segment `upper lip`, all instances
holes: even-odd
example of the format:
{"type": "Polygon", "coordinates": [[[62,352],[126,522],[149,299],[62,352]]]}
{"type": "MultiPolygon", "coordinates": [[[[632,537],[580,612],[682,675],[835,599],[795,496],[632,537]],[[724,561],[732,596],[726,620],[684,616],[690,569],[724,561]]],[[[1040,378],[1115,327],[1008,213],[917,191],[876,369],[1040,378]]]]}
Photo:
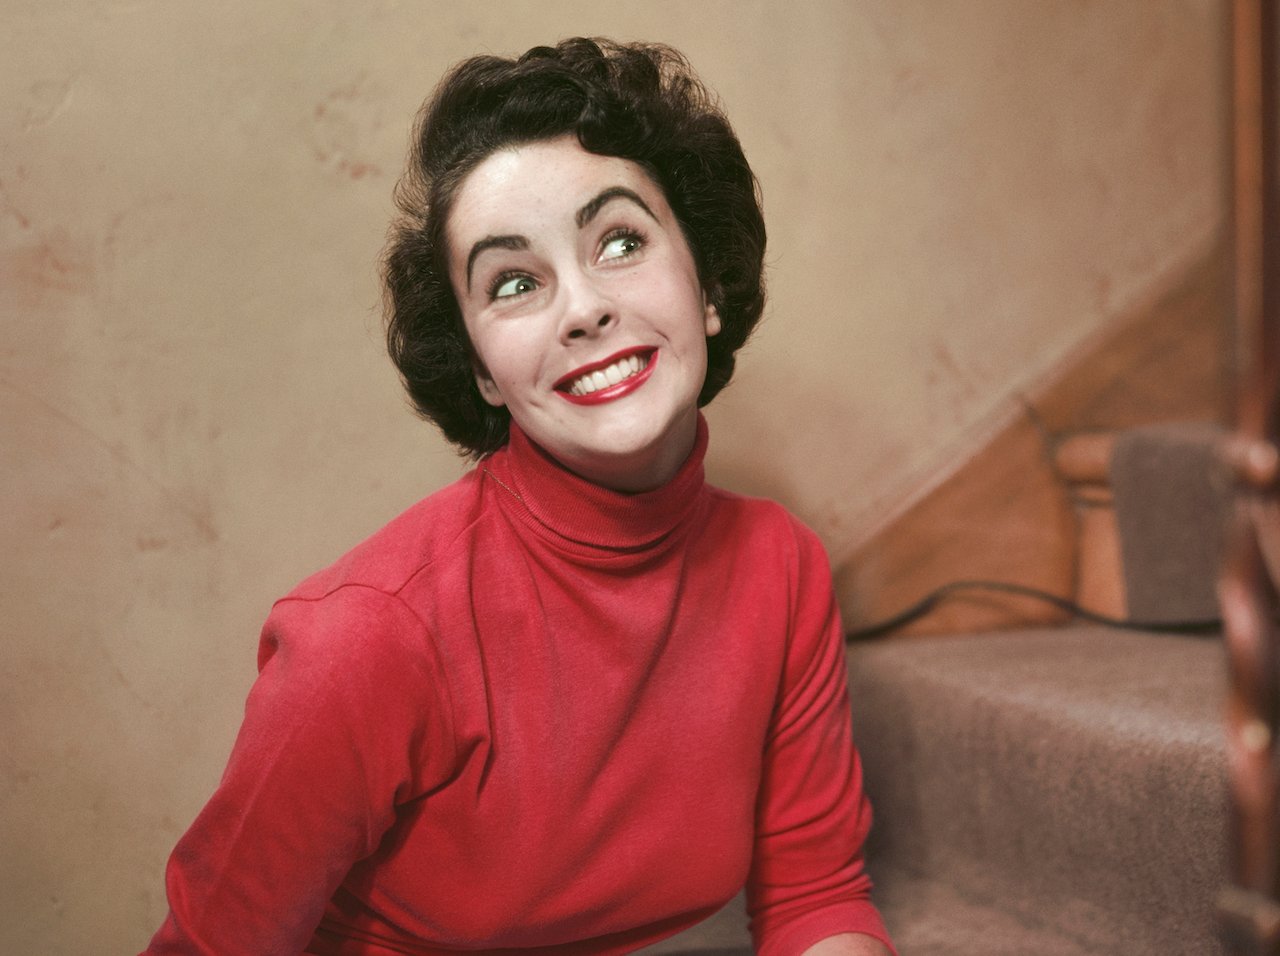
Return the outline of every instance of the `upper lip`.
{"type": "Polygon", "coordinates": [[[557,390],[566,390],[578,379],[583,376],[608,367],[619,361],[632,355],[647,355],[655,351],[654,347],[648,346],[634,346],[619,351],[601,360],[584,365],[564,375],[553,384],[553,388],[557,390]]]}

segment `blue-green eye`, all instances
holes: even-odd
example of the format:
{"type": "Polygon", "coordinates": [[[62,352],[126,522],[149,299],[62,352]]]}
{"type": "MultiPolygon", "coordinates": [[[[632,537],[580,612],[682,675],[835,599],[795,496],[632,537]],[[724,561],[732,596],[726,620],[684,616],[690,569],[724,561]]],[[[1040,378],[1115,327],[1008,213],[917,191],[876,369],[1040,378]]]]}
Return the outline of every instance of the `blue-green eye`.
{"type": "Polygon", "coordinates": [[[536,282],[527,275],[504,275],[498,277],[490,290],[490,297],[494,299],[523,295],[536,290],[536,282]]]}
{"type": "Polygon", "coordinates": [[[638,251],[643,245],[643,237],[632,231],[622,231],[614,234],[606,238],[601,255],[601,259],[620,259],[631,255],[638,251]]]}

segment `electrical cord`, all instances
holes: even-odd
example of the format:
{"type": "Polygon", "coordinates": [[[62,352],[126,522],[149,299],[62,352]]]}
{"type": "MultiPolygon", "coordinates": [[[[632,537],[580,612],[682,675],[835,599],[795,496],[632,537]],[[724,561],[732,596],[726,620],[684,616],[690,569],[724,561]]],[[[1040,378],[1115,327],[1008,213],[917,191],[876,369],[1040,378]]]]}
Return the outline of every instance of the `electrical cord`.
{"type": "Polygon", "coordinates": [[[1221,618],[1168,622],[1148,622],[1112,617],[1083,607],[1071,600],[1033,587],[1007,582],[983,580],[958,580],[939,587],[909,607],[879,622],[846,631],[846,641],[850,643],[881,637],[929,613],[946,598],[959,592],[970,591],[984,591],[1015,595],[1041,601],[1067,612],[1077,619],[1117,629],[1192,634],[1210,633],[1222,629],[1221,618]]]}

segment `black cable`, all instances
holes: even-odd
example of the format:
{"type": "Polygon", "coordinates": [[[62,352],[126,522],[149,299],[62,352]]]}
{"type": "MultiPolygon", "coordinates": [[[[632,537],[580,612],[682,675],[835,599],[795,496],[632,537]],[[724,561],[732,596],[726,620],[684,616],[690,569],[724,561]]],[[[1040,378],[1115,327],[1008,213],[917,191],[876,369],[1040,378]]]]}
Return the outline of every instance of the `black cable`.
{"type": "Polygon", "coordinates": [[[946,598],[957,592],[975,590],[1011,594],[1042,601],[1071,614],[1074,618],[1118,629],[1191,634],[1208,633],[1222,629],[1221,618],[1170,622],[1150,622],[1116,618],[1087,609],[1068,599],[1036,588],[1008,582],[977,580],[958,580],[939,587],[908,608],[882,621],[846,632],[846,641],[851,642],[874,639],[897,629],[927,614],[946,598]]]}

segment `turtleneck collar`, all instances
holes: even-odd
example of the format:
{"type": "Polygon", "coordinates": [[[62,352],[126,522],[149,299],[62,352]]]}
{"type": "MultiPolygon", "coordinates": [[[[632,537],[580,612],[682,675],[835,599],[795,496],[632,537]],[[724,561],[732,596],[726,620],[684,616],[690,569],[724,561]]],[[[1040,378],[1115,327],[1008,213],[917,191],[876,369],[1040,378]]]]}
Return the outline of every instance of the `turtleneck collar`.
{"type": "Polygon", "coordinates": [[[603,488],[567,470],[511,422],[509,443],[480,463],[480,469],[499,485],[515,512],[532,520],[536,529],[567,542],[615,552],[640,550],[661,543],[697,506],[704,483],[704,459],[708,443],[708,430],[704,417],[699,412],[694,447],[677,473],[668,483],[652,491],[630,494],[603,488]]]}

